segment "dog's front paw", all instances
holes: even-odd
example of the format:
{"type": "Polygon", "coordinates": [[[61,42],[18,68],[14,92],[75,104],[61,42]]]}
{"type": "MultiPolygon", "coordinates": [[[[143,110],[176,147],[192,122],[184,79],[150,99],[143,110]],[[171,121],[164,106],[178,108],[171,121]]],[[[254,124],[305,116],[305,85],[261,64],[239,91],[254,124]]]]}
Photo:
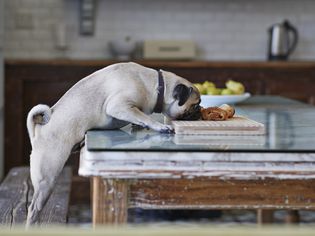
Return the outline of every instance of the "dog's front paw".
{"type": "Polygon", "coordinates": [[[159,132],[162,133],[172,134],[175,133],[174,128],[172,126],[168,125],[164,125],[160,130],[159,132]]]}
{"type": "Polygon", "coordinates": [[[145,129],[149,129],[149,127],[145,125],[132,124],[132,131],[142,130],[145,129]]]}

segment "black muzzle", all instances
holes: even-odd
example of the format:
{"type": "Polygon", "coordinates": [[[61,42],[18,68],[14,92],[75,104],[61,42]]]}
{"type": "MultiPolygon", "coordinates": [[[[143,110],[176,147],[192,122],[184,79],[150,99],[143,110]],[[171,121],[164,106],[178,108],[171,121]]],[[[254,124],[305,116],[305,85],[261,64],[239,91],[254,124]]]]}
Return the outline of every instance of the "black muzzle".
{"type": "Polygon", "coordinates": [[[199,120],[201,117],[201,106],[199,104],[195,104],[197,105],[192,106],[190,110],[187,112],[178,117],[177,116],[177,120],[199,120]]]}

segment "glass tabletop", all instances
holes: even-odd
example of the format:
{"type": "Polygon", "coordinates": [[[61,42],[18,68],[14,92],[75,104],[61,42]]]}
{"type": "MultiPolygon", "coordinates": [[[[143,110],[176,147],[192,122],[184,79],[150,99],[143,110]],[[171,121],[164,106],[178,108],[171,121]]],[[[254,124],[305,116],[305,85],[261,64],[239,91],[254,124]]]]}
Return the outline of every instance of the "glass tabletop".
{"type": "MultiPolygon", "coordinates": [[[[236,105],[236,114],[244,116],[264,124],[267,132],[263,135],[189,135],[163,134],[150,130],[136,128],[130,125],[118,130],[91,130],[86,133],[86,143],[88,151],[154,151],[169,152],[167,151],[214,152],[224,151],[231,152],[298,152],[315,153],[315,107],[293,100],[275,96],[255,96],[242,103],[236,105]]],[[[163,122],[163,116],[155,114],[153,118],[163,122]]]]}

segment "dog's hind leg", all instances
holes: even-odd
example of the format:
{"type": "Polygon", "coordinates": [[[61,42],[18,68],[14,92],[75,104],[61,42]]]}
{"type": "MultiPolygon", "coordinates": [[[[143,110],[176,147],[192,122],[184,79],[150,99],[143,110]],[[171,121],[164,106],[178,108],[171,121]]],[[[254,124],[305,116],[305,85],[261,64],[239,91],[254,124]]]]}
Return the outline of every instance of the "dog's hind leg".
{"type": "Polygon", "coordinates": [[[31,178],[34,189],[33,197],[30,205],[28,209],[28,213],[26,225],[27,227],[33,224],[38,222],[39,216],[42,209],[50,195],[54,187],[57,178],[62,170],[64,165],[70,154],[72,147],[68,147],[64,145],[62,149],[58,149],[57,147],[53,147],[53,145],[48,145],[43,148],[37,149],[36,147],[32,152],[30,162],[30,166],[31,178]]]}

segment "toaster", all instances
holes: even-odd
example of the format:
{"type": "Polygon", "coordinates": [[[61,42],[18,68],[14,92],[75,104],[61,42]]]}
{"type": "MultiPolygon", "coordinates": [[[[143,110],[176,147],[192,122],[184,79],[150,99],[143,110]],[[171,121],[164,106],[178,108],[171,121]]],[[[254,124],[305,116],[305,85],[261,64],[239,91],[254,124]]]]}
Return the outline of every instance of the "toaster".
{"type": "Polygon", "coordinates": [[[145,41],[144,42],[143,51],[143,55],[144,59],[156,59],[177,60],[190,60],[195,59],[196,55],[196,50],[194,42],[187,40],[147,40],[145,41]]]}

